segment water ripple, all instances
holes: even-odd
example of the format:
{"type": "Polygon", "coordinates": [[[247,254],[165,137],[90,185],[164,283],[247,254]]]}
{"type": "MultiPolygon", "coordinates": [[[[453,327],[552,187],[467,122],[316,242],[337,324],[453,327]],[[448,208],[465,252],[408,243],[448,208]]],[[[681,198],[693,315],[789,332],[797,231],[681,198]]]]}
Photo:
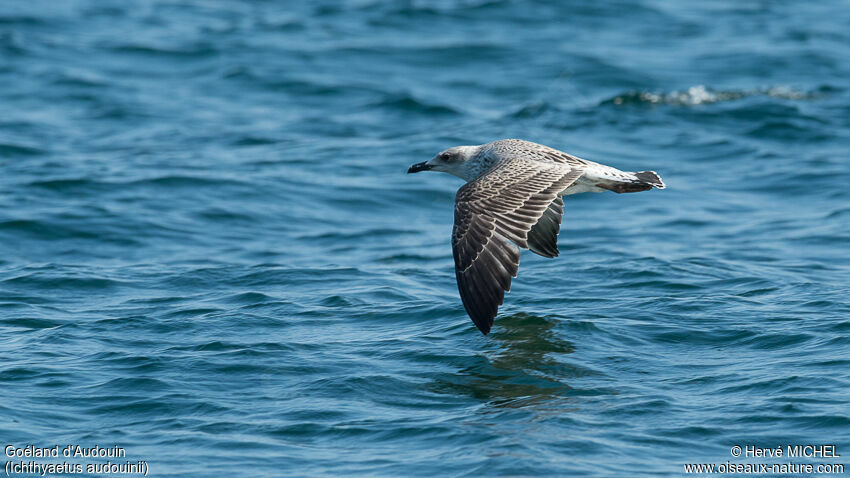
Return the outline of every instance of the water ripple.
{"type": "Polygon", "coordinates": [[[785,86],[779,86],[747,90],[716,90],[700,85],[696,85],[684,90],[671,91],[667,93],[659,92],[646,92],[632,91],[604,100],[600,105],[610,105],[659,104],[677,106],[692,106],[725,102],[729,102],[752,96],[764,96],[774,98],[790,100],[811,100],[822,98],[832,88],[822,87],[813,92],[805,91],[798,91],[785,86]]]}

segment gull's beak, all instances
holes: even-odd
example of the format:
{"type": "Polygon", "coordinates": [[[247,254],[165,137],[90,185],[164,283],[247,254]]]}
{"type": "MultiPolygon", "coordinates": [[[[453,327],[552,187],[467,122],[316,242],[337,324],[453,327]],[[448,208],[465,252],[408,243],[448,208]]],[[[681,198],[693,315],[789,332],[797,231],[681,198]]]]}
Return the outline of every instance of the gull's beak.
{"type": "Polygon", "coordinates": [[[427,162],[422,162],[411,165],[407,172],[408,174],[411,173],[416,173],[421,171],[425,171],[433,169],[433,166],[428,164],[427,162]]]}

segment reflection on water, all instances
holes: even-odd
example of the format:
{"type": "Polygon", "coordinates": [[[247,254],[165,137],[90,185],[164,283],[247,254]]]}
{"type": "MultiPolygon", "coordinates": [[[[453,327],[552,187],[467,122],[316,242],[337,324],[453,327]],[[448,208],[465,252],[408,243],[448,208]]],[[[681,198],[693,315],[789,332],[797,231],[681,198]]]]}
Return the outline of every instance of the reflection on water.
{"type": "Polygon", "coordinates": [[[470,358],[471,364],[454,374],[441,377],[436,381],[435,388],[442,393],[470,395],[492,407],[524,407],[528,405],[564,400],[571,387],[565,381],[570,378],[585,375],[582,369],[564,362],[563,356],[574,352],[574,345],[555,332],[559,320],[521,313],[499,318],[499,325],[490,336],[493,347],[488,351],[470,358]]]}

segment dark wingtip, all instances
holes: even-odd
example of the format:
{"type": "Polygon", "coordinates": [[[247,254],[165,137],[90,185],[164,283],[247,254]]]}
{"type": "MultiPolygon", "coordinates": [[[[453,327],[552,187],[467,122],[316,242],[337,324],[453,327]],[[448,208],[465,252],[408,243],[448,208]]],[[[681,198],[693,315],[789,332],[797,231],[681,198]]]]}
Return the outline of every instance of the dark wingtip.
{"type": "Polygon", "coordinates": [[[497,312],[494,311],[492,314],[482,313],[482,311],[473,307],[465,302],[464,303],[467,313],[473,323],[484,336],[488,335],[492,327],[497,312]]]}
{"type": "Polygon", "coordinates": [[[470,313],[470,312],[467,308],[467,312],[474,324],[483,335],[486,336],[488,335],[491,329],[493,322],[493,318],[488,318],[479,314],[470,313]]]}

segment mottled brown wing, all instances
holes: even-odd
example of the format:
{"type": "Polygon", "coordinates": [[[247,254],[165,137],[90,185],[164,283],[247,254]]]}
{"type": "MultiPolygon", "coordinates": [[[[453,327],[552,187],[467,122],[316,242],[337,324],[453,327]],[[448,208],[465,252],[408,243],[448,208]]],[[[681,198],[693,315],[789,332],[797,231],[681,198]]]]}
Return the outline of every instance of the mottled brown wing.
{"type": "Polygon", "coordinates": [[[485,175],[461,187],[456,196],[452,242],[458,287],[463,304],[474,323],[486,335],[489,331],[506,292],[510,289],[511,278],[516,276],[520,258],[520,248],[532,248],[543,255],[557,255],[556,240],[563,205],[558,194],[575,181],[583,173],[565,164],[548,163],[519,159],[504,162],[485,175]],[[542,216],[547,221],[538,228],[534,227],[542,216]]]}
{"type": "Polygon", "coordinates": [[[527,239],[530,250],[539,255],[550,258],[558,256],[559,252],[557,245],[557,237],[559,232],[563,211],[564,204],[561,197],[558,197],[551,202],[540,218],[531,229],[528,233],[527,239]]]}

